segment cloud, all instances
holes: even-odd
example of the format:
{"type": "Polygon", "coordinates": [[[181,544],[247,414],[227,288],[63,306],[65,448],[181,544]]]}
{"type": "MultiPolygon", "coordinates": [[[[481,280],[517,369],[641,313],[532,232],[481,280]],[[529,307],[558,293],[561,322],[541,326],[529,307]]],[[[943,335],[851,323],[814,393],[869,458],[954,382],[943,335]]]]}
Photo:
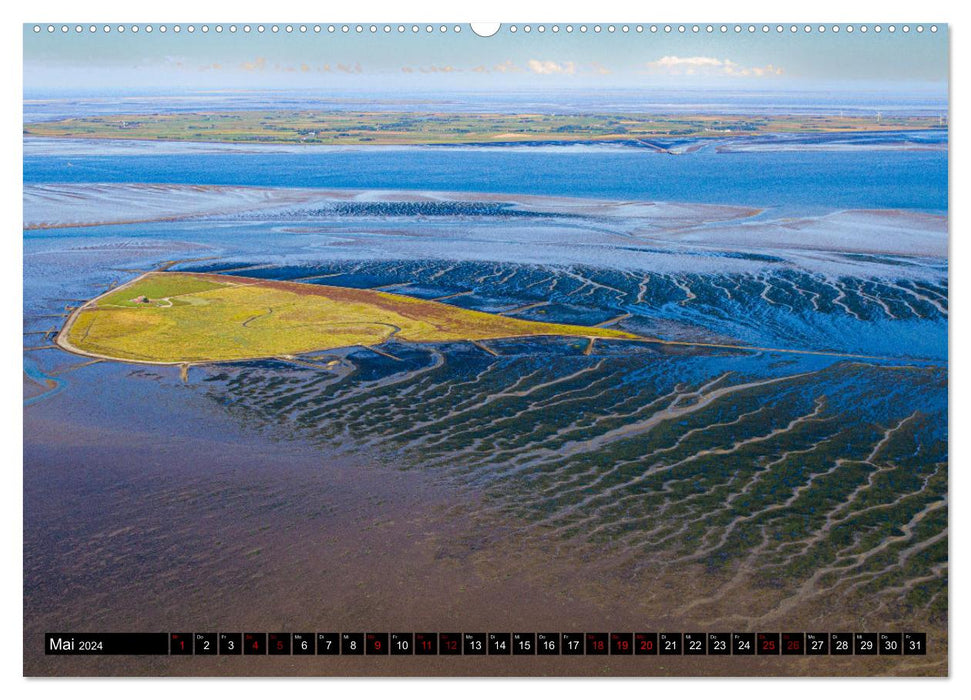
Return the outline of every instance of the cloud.
{"type": "MultiPolygon", "coordinates": [[[[239,69],[248,72],[257,72],[268,71],[276,73],[293,73],[310,74],[315,72],[320,73],[332,73],[337,72],[354,75],[363,73],[363,69],[360,63],[339,63],[333,66],[329,64],[315,65],[304,62],[295,65],[275,63],[270,65],[265,57],[258,57],[239,64],[239,69]]],[[[220,70],[224,67],[217,62],[200,69],[202,70],[220,70]]]]}
{"type": "Polygon", "coordinates": [[[527,64],[529,70],[535,73],[543,75],[551,75],[558,74],[573,75],[576,71],[576,65],[573,61],[559,62],[548,60],[544,60],[530,59],[527,64]]]}
{"type": "Polygon", "coordinates": [[[260,71],[264,70],[266,63],[266,58],[262,57],[258,57],[253,61],[241,63],[241,68],[246,71],[260,71]]]}
{"type": "Polygon", "coordinates": [[[610,74],[611,70],[599,63],[579,64],[573,61],[558,61],[533,59],[526,62],[525,67],[510,60],[495,64],[490,67],[482,64],[466,67],[461,67],[450,65],[430,65],[422,66],[406,65],[401,67],[401,71],[405,73],[459,73],[496,74],[519,73],[527,72],[538,75],[560,75],[571,76],[584,73],[591,74],[606,75],[610,74]]]}
{"type": "Polygon", "coordinates": [[[648,63],[647,68],[649,72],[680,76],[690,76],[697,75],[710,76],[714,75],[748,77],[769,77],[783,74],[783,69],[772,64],[751,67],[743,66],[731,60],[704,56],[681,57],[670,55],[648,63]]]}
{"type": "Polygon", "coordinates": [[[725,65],[726,61],[714,58],[698,56],[692,57],[665,56],[648,64],[650,67],[663,68],[676,68],[684,66],[697,67],[720,67],[725,65]]]}
{"type": "Polygon", "coordinates": [[[449,65],[436,65],[420,66],[416,67],[407,65],[401,67],[402,72],[410,74],[417,72],[425,74],[434,73],[445,73],[462,72],[464,69],[449,65]]]}
{"type": "Polygon", "coordinates": [[[493,69],[494,71],[503,73],[510,72],[520,72],[522,69],[518,65],[514,64],[512,60],[507,59],[505,62],[495,65],[493,69]]]}

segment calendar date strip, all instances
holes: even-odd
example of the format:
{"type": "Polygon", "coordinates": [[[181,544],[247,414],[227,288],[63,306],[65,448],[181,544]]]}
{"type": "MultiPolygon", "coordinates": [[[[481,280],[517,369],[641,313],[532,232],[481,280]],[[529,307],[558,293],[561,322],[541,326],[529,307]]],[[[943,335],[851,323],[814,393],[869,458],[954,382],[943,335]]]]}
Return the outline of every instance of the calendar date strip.
{"type": "Polygon", "coordinates": [[[322,632],[310,633],[225,632],[163,633],[45,633],[45,654],[71,656],[129,655],[234,656],[273,655],[298,656],[570,656],[669,656],[827,656],[926,655],[926,634],[913,632],[634,632],[496,633],[476,632],[432,633],[322,632]]]}

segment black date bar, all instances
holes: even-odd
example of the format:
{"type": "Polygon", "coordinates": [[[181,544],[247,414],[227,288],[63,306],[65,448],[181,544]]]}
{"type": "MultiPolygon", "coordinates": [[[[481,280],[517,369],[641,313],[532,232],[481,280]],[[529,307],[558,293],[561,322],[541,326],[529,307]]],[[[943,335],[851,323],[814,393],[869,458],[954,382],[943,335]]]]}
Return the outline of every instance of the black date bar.
{"type": "Polygon", "coordinates": [[[68,655],[83,656],[106,655],[169,655],[169,633],[45,633],[45,655],[68,655]]]}

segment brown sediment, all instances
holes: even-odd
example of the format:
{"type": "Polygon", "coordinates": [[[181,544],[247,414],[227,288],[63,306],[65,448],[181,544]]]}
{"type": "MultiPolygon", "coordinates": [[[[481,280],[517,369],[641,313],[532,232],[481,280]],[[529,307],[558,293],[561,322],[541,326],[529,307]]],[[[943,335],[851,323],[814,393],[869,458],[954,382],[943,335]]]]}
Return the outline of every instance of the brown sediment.
{"type": "Polygon", "coordinates": [[[136,218],[96,221],[61,223],[29,224],[24,226],[23,230],[27,231],[42,230],[52,230],[68,228],[76,228],[95,227],[111,225],[127,225],[149,223],[175,222],[198,216],[203,216],[206,214],[178,214],[176,215],[136,218]]]}
{"type": "Polygon", "coordinates": [[[464,296],[470,295],[476,293],[473,291],[465,291],[461,292],[450,294],[443,296],[433,298],[432,301],[442,301],[450,299],[458,298],[464,296]]]}
{"type": "Polygon", "coordinates": [[[594,324],[594,327],[607,327],[615,324],[625,320],[631,318],[632,314],[628,312],[607,320],[600,323],[594,324]]]}
{"type": "Polygon", "coordinates": [[[370,351],[387,358],[396,361],[401,361],[401,358],[396,357],[392,354],[378,348],[372,345],[364,346],[370,351]]]}
{"type": "MultiPolygon", "coordinates": [[[[646,551],[621,541],[585,542],[550,527],[517,519],[476,488],[459,491],[431,467],[401,471],[400,452],[379,447],[371,451],[355,443],[303,444],[288,431],[286,440],[257,440],[244,410],[238,432],[226,424],[230,411],[187,404],[156,411],[141,397],[134,412],[121,405],[90,411],[106,393],[123,401],[131,380],[117,367],[115,384],[104,384],[99,396],[76,396],[71,407],[58,402],[39,406],[25,439],[25,532],[24,669],[27,674],[349,675],[782,676],[947,675],[947,624],[907,610],[875,610],[869,599],[855,605],[834,605],[824,597],[802,596],[782,611],[776,604],[790,582],[759,579],[758,567],[734,566],[725,574],[701,560],[676,562],[676,552],[646,551]],[[925,657],[640,657],[284,657],[56,658],[42,654],[43,633],[52,629],[129,631],[203,629],[216,630],[365,631],[774,631],[926,631],[931,652],[925,657]],[[201,426],[199,432],[171,441],[188,426],[201,426]]],[[[700,390],[718,391],[719,376],[700,390]]]]}
{"type": "Polygon", "coordinates": [[[529,310],[549,305],[550,301],[542,301],[504,310],[497,313],[504,315],[509,314],[520,313],[529,310]]]}
{"type": "Polygon", "coordinates": [[[483,343],[477,340],[472,340],[471,343],[480,349],[489,354],[497,357],[500,355],[492,349],[487,346],[483,343]]]}
{"type": "Polygon", "coordinates": [[[310,368],[323,371],[330,371],[334,369],[333,362],[324,365],[317,363],[308,361],[304,359],[291,356],[280,356],[272,358],[281,362],[310,368]]]}
{"type": "Polygon", "coordinates": [[[70,365],[62,369],[48,370],[48,373],[52,376],[58,376],[70,371],[72,371],[97,364],[104,361],[103,359],[95,358],[90,360],[70,365]]]}
{"type": "MultiPolygon", "coordinates": [[[[630,552],[601,550],[596,556],[542,530],[525,530],[492,510],[474,494],[457,495],[420,470],[401,472],[389,461],[364,456],[336,458],[309,444],[261,445],[231,433],[168,444],[165,466],[150,473],[137,467],[150,459],[165,437],[130,426],[81,432],[82,426],[58,421],[57,438],[24,445],[32,467],[24,476],[28,498],[59,483],[58,511],[72,521],[44,517],[54,504],[36,505],[26,539],[24,670],[27,675],[351,675],[778,676],[946,675],[947,671],[947,627],[890,615],[870,618],[865,610],[837,610],[817,601],[756,625],[742,621],[727,626],[715,620],[740,608],[759,609],[762,592],[757,586],[739,588],[701,612],[677,613],[685,602],[717,593],[722,579],[700,564],[653,569],[650,559],[630,568],[630,552]],[[927,631],[928,657],[663,657],[253,657],[45,657],[42,634],[52,629],[116,631],[184,629],[218,630],[515,632],[654,631],[927,631]],[[116,488],[96,488],[102,482],[120,484],[127,496],[116,499],[116,488]],[[62,539],[64,551],[42,545],[51,536],[62,539]],[[77,585],[93,574],[103,583],[100,587],[77,585]],[[60,586],[44,583],[54,571],[60,586]],[[75,494],[76,483],[90,485],[75,494]]],[[[37,428],[58,417],[54,414],[37,418],[37,428]]]]}

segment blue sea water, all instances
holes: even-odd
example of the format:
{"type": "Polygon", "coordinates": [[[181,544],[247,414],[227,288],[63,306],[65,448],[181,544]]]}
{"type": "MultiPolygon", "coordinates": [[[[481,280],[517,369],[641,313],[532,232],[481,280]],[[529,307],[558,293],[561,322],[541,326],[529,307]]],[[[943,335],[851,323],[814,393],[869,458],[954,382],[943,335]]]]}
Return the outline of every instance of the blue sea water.
{"type": "Polygon", "coordinates": [[[948,155],[946,151],[869,150],[720,153],[708,150],[675,156],[631,148],[387,148],[315,150],[304,153],[256,152],[175,153],[126,155],[27,155],[24,159],[23,182],[132,182],[289,187],[489,192],[601,198],[619,200],[676,201],[771,207],[801,213],[817,213],[839,209],[861,208],[902,209],[946,214],[948,207],[948,155]]]}

